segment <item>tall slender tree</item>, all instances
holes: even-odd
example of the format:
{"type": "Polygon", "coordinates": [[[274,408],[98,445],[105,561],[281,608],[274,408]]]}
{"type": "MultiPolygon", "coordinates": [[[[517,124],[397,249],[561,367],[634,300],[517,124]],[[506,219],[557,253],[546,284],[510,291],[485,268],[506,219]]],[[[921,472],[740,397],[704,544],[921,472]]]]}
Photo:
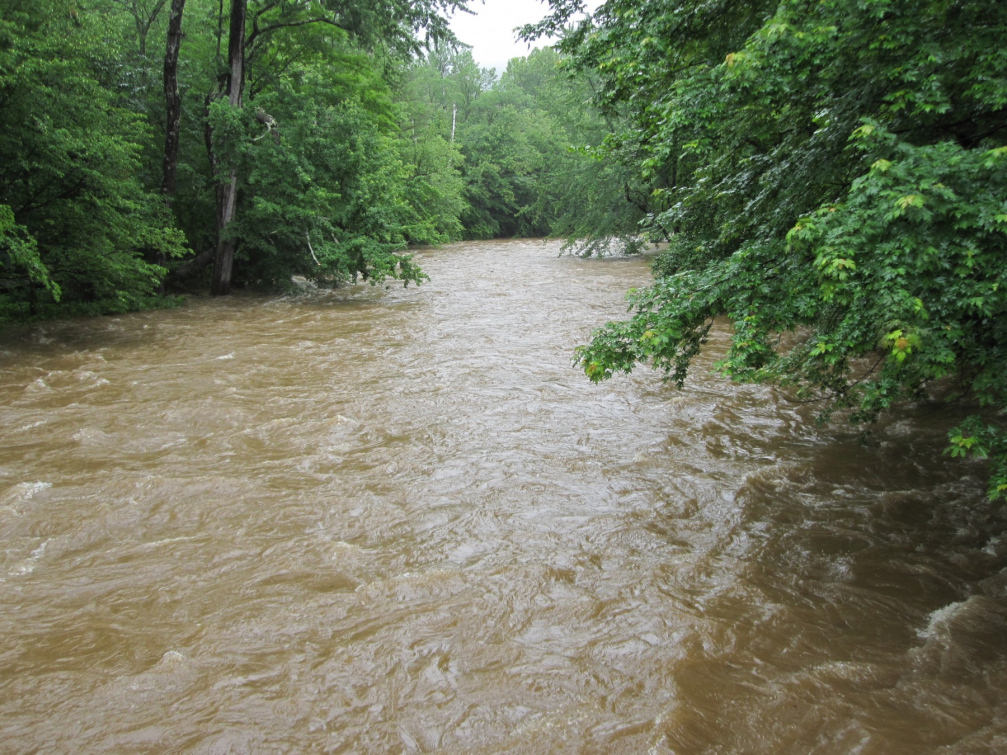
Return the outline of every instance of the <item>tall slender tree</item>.
{"type": "MultiPolygon", "coordinates": [[[[235,240],[228,234],[229,228],[235,217],[238,177],[237,166],[227,168],[226,177],[218,175],[216,189],[217,235],[216,255],[211,283],[211,294],[215,296],[229,294],[235,249],[235,240]]],[[[245,31],[248,0],[232,0],[230,15],[228,53],[228,68],[224,93],[230,107],[235,110],[241,107],[244,84],[245,62],[245,31]]],[[[211,152],[214,147],[211,137],[210,144],[211,152]]]]}
{"type": "Polygon", "coordinates": [[[168,24],[166,48],[164,59],[163,76],[164,91],[166,106],[166,129],[162,177],[162,191],[169,203],[176,190],[178,158],[180,139],[182,105],[178,82],[178,68],[182,37],[182,22],[186,0],[172,0],[168,24]]]}

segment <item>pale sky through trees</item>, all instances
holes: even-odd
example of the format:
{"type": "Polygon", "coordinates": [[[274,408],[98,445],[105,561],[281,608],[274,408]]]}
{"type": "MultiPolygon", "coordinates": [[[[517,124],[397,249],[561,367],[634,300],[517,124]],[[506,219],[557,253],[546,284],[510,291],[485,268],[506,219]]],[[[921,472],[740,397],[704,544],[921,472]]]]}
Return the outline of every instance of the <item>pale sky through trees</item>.
{"type": "MultiPolygon", "coordinates": [[[[525,24],[536,22],[545,16],[549,6],[539,0],[487,0],[483,3],[475,0],[470,6],[476,15],[457,13],[450,24],[456,35],[464,42],[472,46],[474,59],[483,67],[496,69],[501,73],[511,58],[527,55],[531,48],[527,43],[517,41],[515,29],[525,24]]],[[[534,47],[546,46],[555,40],[543,39],[535,42],[534,47]]],[[[590,0],[587,6],[594,8],[601,4],[601,0],[590,0]]]]}

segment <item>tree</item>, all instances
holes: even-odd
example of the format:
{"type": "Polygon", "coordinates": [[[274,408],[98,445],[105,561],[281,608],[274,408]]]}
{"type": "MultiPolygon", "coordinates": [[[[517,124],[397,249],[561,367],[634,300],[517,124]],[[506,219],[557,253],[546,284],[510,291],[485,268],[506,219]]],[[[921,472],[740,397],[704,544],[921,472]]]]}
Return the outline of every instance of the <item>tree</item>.
{"type": "Polygon", "coordinates": [[[584,78],[565,69],[561,58],[552,48],[534,50],[526,58],[514,58],[498,79],[493,71],[479,68],[469,52],[437,51],[412,69],[408,96],[409,128],[415,146],[436,144],[439,138],[458,148],[459,155],[446,154],[452,168],[457,167],[464,182],[464,202],[459,211],[466,238],[565,235],[574,243],[584,240],[588,251],[594,251],[594,237],[583,239],[597,230],[581,222],[595,207],[613,221],[610,226],[636,233],[641,211],[621,205],[625,183],[605,180],[627,171],[598,160],[594,147],[600,146],[605,136],[604,122],[588,103],[590,90],[584,78]],[[609,203],[589,204],[598,192],[607,198],[617,196],[615,213],[609,203]]]}
{"type": "Polygon", "coordinates": [[[234,234],[243,241],[243,280],[275,288],[289,287],[291,275],[303,275],[323,285],[336,285],[361,277],[377,281],[389,277],[419,282],[423,274],[404,257],[393,252],[404,247],[416,211],[406,198],[409,167],[398,158],[391,99],[386,85],[371,68],[368,57],[345,50],[341,70],[358,66],[357,74],[343,81],[330,79],[330,69],[311,65],[293,68],[294,79],[256,98],[257,115],[249,114],[235,125],[244,135],[237,158],[242,177],[242,212],[235,222],[234,234]],[[384,90],[385,98],[366,99],[350,94],[356,85],[373,97],[384,90]]]}
{"type": "Polygon", "coordinates": [[[501,82],[502,86],[517,88],[527,93],[531,105],[539,111],[538,120],[551,123],[552,141],[539,141],[544,151],[543,169],[536,178],[537,191],[533,204],[522,211],[522,215],[536,218],[536,222],[547,224],[549,235],[566,238],[565,249],[581,256],[604,255],[614,250],[631,253],[639,249],[640,223],[646,213],[658,204],[650,186],[632,166],[633,155],[618,148],[610,134],[622,119],[614,112],[604,113],[591,104],[599,83],[590,72],[574,68],[569,60],[551,48],[533,51],[527,58],[512,60],[501,82]]]}
{"type": "MultiPolygon", "coordinates": [[[[681,385],[716,316],[725,315],[735,325],[731,347],[718,369],[737,380],[775,383],[789,389],[798,400],[820,402],[824,418],[837,409],[849,410],[853,421],[870,422],[899,402],[930,396],[971,402],[977,412],[951,434],[951,453],[987,455],[993,459],[991,495],[1007,492],[1007,439],[1001,414],[1007,407],[1007,84],[1007,6],[994,0],[915,2],[907,0],[641,0],[610,0],[566,37],[562,47],[601,81],[598,105],[626,117],[627,127],[612,136],[614,143],[632,145],[640,178],[665,182],[655,188],[667,208],[647,214],[647,227],[670,235],[670,249],[657,261],[655,285],[631,294],[632,319],[601,328],[576,358],[594,381],[648,362],[681,385]],[[780,346],[782,333],[801,334],[796,345],[780,346]]],[[[564,24],[583,3],[552,0],[553,14],[529,35],[564,24]]]]}
{"type": "Polygon", "coordinates": [[[475,63],[470,54],[441,48],[430,52],[427,56],[408,67],[403,76],[397,94],[399,130],[399,156],[409,172],[407,183],[408,203],[417,209],[409,225],[408,238],[418,243],[440,243],[462,239],[463,229],[460,219],[468,206],[464,198],[465,183],[460,171],[463,159],[456,136],[459,121],[464,120],[472,102],[482,89],[478,79],[484,73],[475,63]]]}
{"type": "Polygon", "coordinates": [[[0,118],[4,123],[0,140],[0,319],[47,315],[59,311],[101,312],[122,311],[155,299],[163,270],[149,260],[184,254],[184,239],[172,225],[160,200],[138,181],[140,149],[146,135],[142,120],[121,105],[121,53],[104,35],[105,30],[95,17],[79,12],[75,3],[53,0],[44,3],[4,0],[0,1],[0,118]]]}
{"type": "MultiPolygon", "coordinates": [[[[394,54],[412,53],[418,49],[417,33],[425,33],[432,43],[452,39],[443,12],[465,8],[467,0],[424,0],[417,2],[402,0],[383,0],[379,2],[339,2],[329,0],[232,0],[229,20],[228,69],[221,77],[221,89],[232,111],[241,109],[246,70],[246,58],[254,64],[284,44],[284,35],[310,27],[328,27],[339,38],[352,40],[367,48],[377,45],[394,54]]],[[[227,294],[230,289],[236,239],[230,228],[235,216],[238,188],[238,170],[232,159],[228,170],[222,170],[221,147],[214,132],[210,130],[206,139],[217,183],[217,249],[211,288],[213,295],[227,294]]],[[[383,270],[394,271],[396,266],[384,265],[383,270]]],[[[217,119],[226,118],[218,108],[217,119]]]]}
{"type": "Polygon", "coordinates": [[[177,181],[177,169],[181,123],[181,98],[178,82],[178,66],[182,36],[182,24],[185,4],[186,0],[172,0],[168,28],[163,70],[163,86],[166,104],[166,115],[165,140],[162,176],[162,191],[168,200],[175,194],[177,181]]]}
{"type": "MultiPolygon", "coordinates": [[[[228,169],[222,169],[219,145],[215,144],[214,131],[209,128],[206,139],[212,170],[217,181],[216,189],[217,246],[211,283],[211,295],[228,295],[230,288],[236,240],[228,233],[236,211],[238,179],[238,171],[233,159],[228,169]]],[[[232,0],[231,5],[228,44],[228,69],[221,77],[223,84],[222,95],[232,111],[241,108],[245,81],[245,33],[248,0],[232,0]]]]}

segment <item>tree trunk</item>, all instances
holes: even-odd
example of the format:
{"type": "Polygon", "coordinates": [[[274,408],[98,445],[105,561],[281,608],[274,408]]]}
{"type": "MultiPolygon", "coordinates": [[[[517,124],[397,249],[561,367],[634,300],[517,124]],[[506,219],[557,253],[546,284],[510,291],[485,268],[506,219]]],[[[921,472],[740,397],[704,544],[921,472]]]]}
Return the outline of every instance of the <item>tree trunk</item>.
{"type": "Polygon", "coordinates": [[[171,271],[170,275],[173,280],[182,281],[203,271],[206,267],[214,262],[216,253],[216,249],[212,247],[195,256],[171,271]]]}
{"type": "Polygon", "coordinates": [[[163,79],[167,118],[163,165],[162,191],[169,206],[175,192],[180,136],[181,100],[178,86],[177,72],[182,35],[181,30],[185,0],[172,0],[168,26],[163,79]]]}
{"type": "MultiPolygon", "coordinates": [[[[217,204],[217,249],[211,285],[211,296],[225,295],[229,294],[235,248],[234,241],[227,236],[228,228],[235,217],[237,180],[237,168],[232,168],[227,179],[222,181],[218,175],[216,196],[217,204]]],[[[229,70],[226,93],[232,107],[237,108],[241,106],[244,77],[245,24],[248,0],[232,0],[231,6],[229,40],[229,70]]]]}

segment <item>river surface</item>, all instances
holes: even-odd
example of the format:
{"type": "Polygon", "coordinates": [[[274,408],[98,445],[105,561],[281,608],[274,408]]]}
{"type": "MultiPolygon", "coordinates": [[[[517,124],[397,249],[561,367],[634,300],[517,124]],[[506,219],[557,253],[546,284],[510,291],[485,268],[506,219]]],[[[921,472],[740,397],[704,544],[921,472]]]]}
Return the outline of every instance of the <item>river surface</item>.
{"type": "Polygon", "coordinates": [[[647,261],[558,258],[558,244],[529,241],[460,244],[418,255],[433,280],[421,287],[361,287],[295,297],[194,300],[181,309],[13,328],[0,337],[0,752],[385,753],[974,753],[1007,751],[1007,546],[1005,509],[984,499],[984,468],[941,456],[954,417],[918,408],[889,419],[864,445],[852,428],[815,426],[813,412],[766,388],[734,386],[709,373],[727,338],[719,327],[683,392],[665,385],[649,370],[594,386],[571,366],[571,351],[598,324],[624,313],[623,292],[649,280],[647,261]]]}

